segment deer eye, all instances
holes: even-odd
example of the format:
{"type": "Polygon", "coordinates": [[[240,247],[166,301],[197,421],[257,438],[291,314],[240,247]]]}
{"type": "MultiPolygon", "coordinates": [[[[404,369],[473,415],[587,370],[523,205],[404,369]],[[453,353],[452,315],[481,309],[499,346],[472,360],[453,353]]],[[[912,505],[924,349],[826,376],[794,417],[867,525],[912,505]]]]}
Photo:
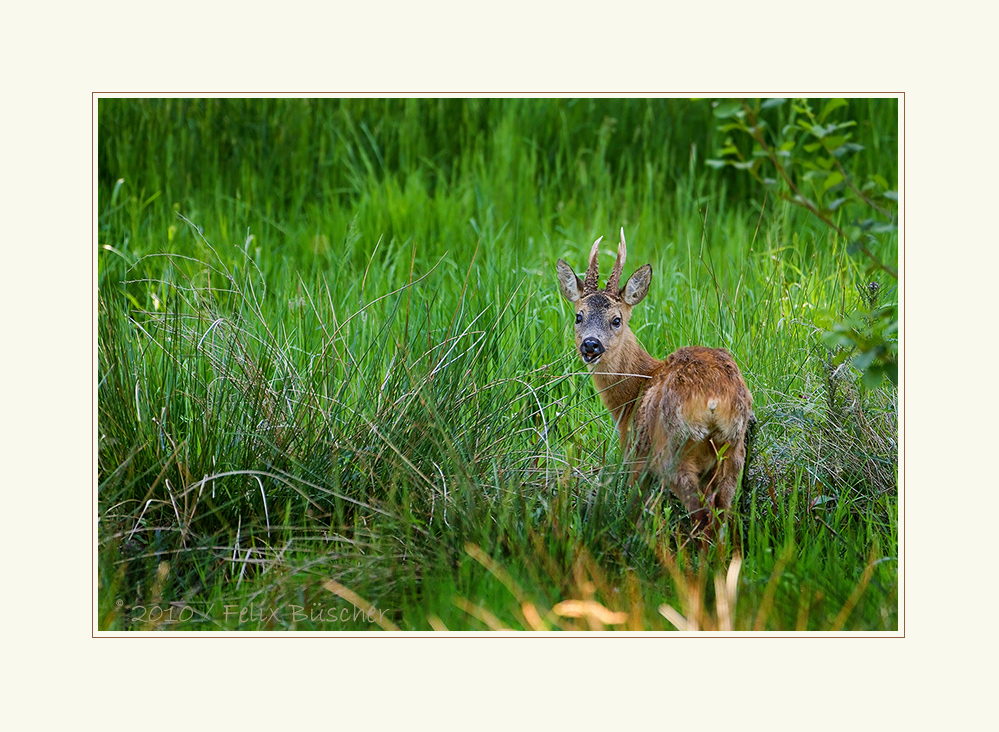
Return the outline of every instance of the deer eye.
{"type": "Polygon", "coordinates": [[[576,314],[576,321],[575,319],[576,324],[578,324],[582,322],[583,318],[582,313],[580,312],[576,314]]]}
{"type": "Polygon", "coordinates": [[[622,327],[621,326],[622,322],[620,317],[615,317],[612,321],[612,326],[616,328],[622,327]]]}

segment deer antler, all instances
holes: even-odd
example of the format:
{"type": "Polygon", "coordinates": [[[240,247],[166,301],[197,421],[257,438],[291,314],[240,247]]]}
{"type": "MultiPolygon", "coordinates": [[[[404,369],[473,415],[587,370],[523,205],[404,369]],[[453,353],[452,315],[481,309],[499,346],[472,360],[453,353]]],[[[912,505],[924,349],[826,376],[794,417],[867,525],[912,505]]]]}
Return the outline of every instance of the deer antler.
{"type": "Polygon", "coordinates": [[[621,232],[621,237],[617,255],[616,261],[606,285],[607,292],[614,296],[618,296],[619,283],[627,255],[626,245],[623,226],[621,232]]]}
{"type": "Polygon", "coordinates": [[[602,236],[594,242],[591,250],[588,267],[583,284],[583,296],[596,292],[599,286],[598,277],[598,263],[599,245],[603,238],[602,236]]]}

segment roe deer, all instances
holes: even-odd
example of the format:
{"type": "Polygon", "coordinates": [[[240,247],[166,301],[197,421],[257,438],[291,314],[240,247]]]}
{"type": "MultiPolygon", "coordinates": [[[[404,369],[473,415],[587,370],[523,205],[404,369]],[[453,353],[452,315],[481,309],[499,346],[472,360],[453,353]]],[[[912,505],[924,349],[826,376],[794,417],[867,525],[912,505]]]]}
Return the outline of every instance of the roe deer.
{"type": "Polygon", "coordinates": [[[715,509],[729,509],[746,455],[745,435],[752,417],[752,397],[732,356],[726,350],[695,346],[680,348],[664,360],[655,359],[640,345],[628,324],[633,307],[648,294],[652,273],[651,264],[642,265],[619,290],[619,282],[627,253],[623,227],[617,258],[604,290],[598,289],[598,251],[602,237],[593,244],[585,277],[582,281],[563,259],[557,261],[557,275],[561,293],[575,308],[575,342],[582,360],[589,366],[595,388],[616,422],[624,458],[631,461],[632,481],[646,475],[655,476],[681,500],[706,538],[713,537],[715,509]]]}

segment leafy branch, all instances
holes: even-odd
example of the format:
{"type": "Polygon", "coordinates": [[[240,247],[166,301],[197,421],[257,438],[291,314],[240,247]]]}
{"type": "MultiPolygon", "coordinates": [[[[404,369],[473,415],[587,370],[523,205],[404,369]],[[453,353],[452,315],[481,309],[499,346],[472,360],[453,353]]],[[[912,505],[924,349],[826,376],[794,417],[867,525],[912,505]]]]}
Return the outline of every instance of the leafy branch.
{"type": "MultiPolygon", "coordinates": [[[[880,260],[869,244],[877,242],[876,235],[897,233],[897,193],[880,174],[872,174],[860,185],[844,160],[865,148],[853,139],[855,120],[835,120],[839,110],[849,106],[845,99],[829,99],[817,114],[808,99],[771,99],[764,101],[732,100],[716,104],[713,115],[722,122],[718,129],[726,135],[717,158],[705,162],[714,169],[729,168],[744,171],[778,197],[810,212],[846,242],[848,254],[862,254],[869,264],[869,275],[879,270],[897,281],[898,269],[880,260]],[[783,112],[788,120],[776,130],[763,117],[783,112]]],[[[866,385],[875,386],[885,377],[897,384],[897,303],[876,307],[877,296],[861,296],[867,309],[853,313],[827,330],[824,340],[831,346],[853,354],[853,365],[863,374],[866,385]]]]}

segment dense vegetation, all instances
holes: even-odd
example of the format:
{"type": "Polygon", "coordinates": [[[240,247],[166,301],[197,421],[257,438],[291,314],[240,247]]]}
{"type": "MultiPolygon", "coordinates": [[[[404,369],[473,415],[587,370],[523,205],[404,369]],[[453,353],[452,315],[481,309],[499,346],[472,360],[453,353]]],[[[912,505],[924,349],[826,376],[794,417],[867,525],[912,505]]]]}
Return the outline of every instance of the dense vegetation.
{"type": "Polygon", "coordinates": [[[895,383],[898,242],[891,218],[897,179],[897,104],[895,99],[722,104],[709,100],[447,100],[100,99],[98,109],[98,628],[111,630],[574,629],[897,630],[898,624],[897,389],[895,383]],[[653,287],[631,325],[654,356],[693,342],[731,350],[753,391],[759,425],[734,515],[722,545],[703,552],[689,541],[690,523],[672,496],[652,512],[637,509],[620,469],[616,432],[572,350],[571,314],[554,285],[554,261],[560,256],[582,269],[591,242],[624,227],[630,244],[627,274],[648,260],[654,267],[653,287]],[[824,115],[818,131],[850,138],[827,150],[808,141],[805,109],[824,115]],[[763,167],[788,160],[787,182],[763,167]],[[861,209],[870,202],[880,215],[873,225],[861,209]]]}

